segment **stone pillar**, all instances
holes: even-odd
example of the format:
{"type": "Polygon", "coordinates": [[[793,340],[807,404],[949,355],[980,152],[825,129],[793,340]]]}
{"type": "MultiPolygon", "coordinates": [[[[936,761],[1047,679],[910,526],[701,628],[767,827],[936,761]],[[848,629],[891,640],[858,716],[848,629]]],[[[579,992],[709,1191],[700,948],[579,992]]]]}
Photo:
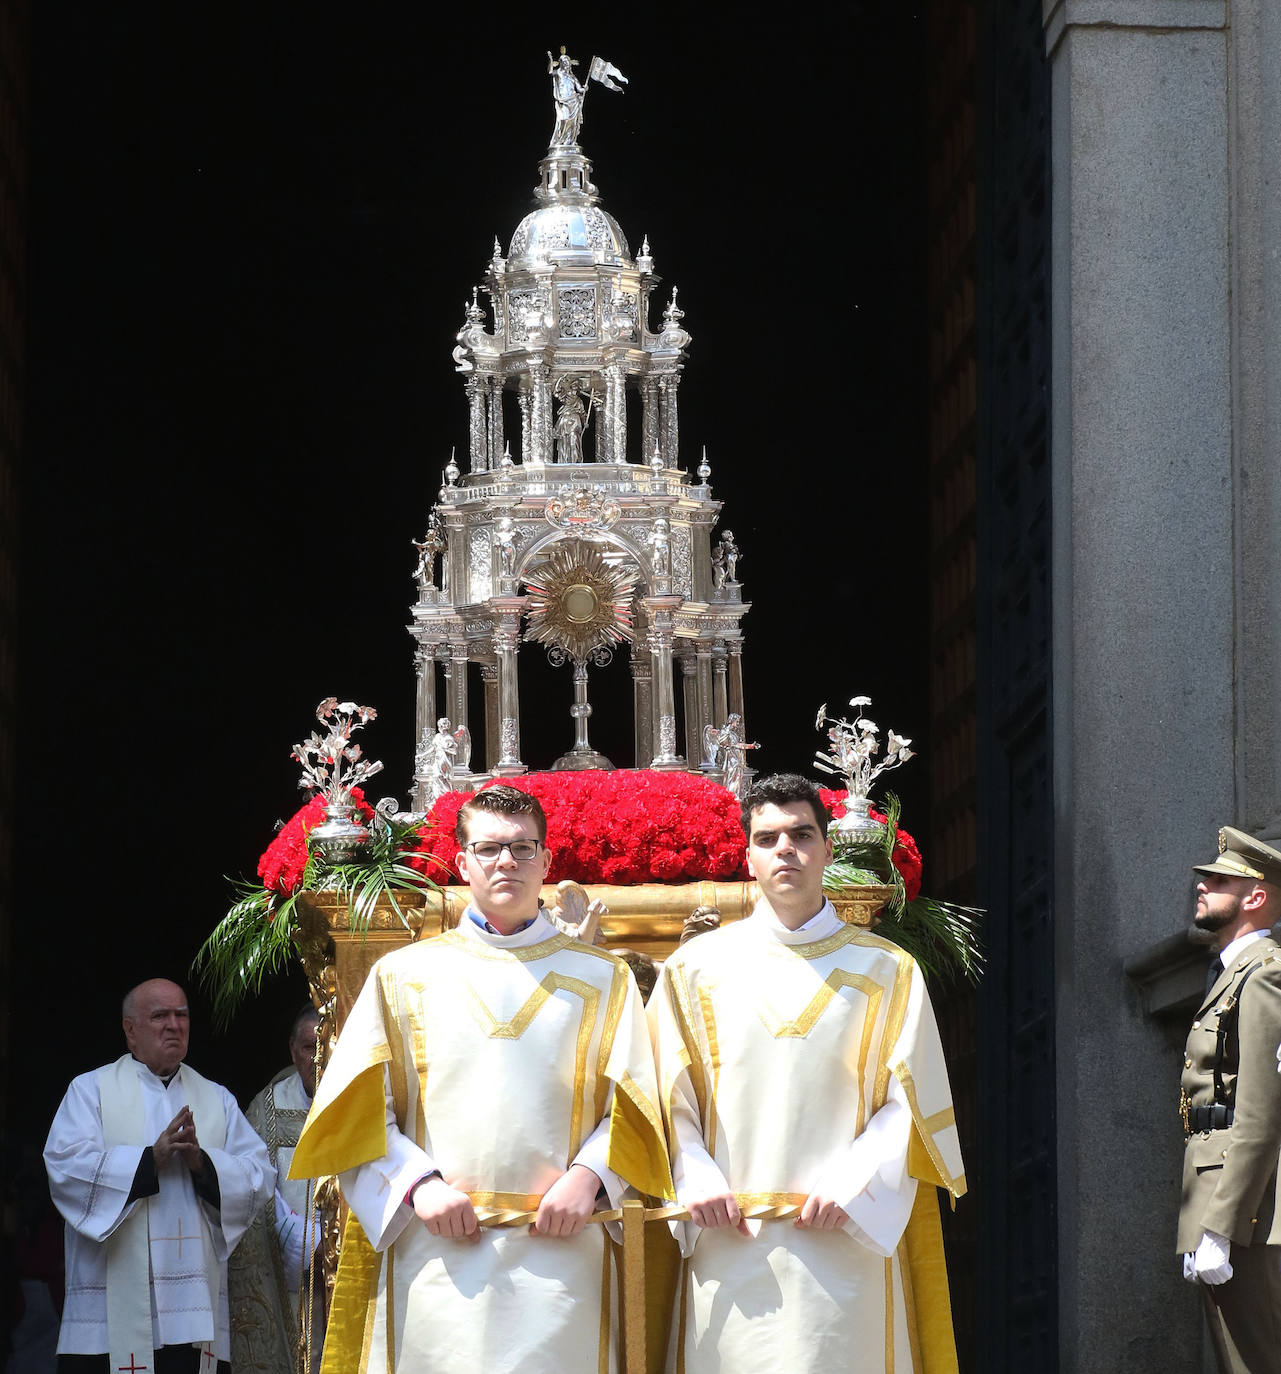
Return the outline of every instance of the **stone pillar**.
{"type": "Polygon", "coordinates": [[[500,467],[505,444],[503,409],[503,386],[501,377],[491,376],[488,380],[488,466],[493,471],[500,467]]]}
{"type": "Polygon", "coordinates": [[[484,663],[479,667],[483,684],[485,712],[485,768],[491,772],[500,759],[500,673],[498,663],[484,663]]]}
{"type": "Polygon", "coordinates": [[[484,471],[486,467],[487,447],[485,404],[486,380],[474,372],[468,376],[465,387],[469,405],[469,471],[474,472],[484,471]]]}
{"type": "Polygon", "coordinates": [[[726,673],[727,675],[727,651],[724,642],[717,642],[712,649],[713,695],[713,714],[712,723],[718,727],[722,726],[728,717],[726,673]]]}
{"type": "Polygon", "coordinates": [[[1054,941],[1059,1364],[1061,1374],[1191,1368],[1201,1342],[1200,1297],[1181,1281],[1172,1238],[1183,1146],[1176,1120],[1179,1053],[1201,986],[1192,971],[1175,990],[1192,910],[1190,864],[1214,852],[1217,826],[1235,821],[1261,827],[1278,809],[1279,577],[1281,405],[1281,278],[1276,151],[1281,144],[1281,15],[1272,0],[1046,0],[1044,21],[1051,72],[1052,427],[1050,556],[1054,941]],[[1119,1134],[1095,1127],[1100,1090],[1124,1111],[1119,1134]],[[1133,820],[1142,817],[1143,863],[1133,863],[1133,820]],[[1127,964],[1144,995],[1120,975],[1127,964]],[[1170,978],[1158,974],[1168,948],[1170,978]]]}
{"type": "Polygon", "coordinates": [[[532,393],[522,388],[518,393],[518,403],[520,415],[521,431],[521,464],[533,460],[532,433],[531,426],[532,393]]]}
{"type": "Polygon", "coordinates": [[[502,626],[493,634],[493,647],[499,663],[500,701],[499,758],[493,770],[498,776],[509,776],[526,772],[526,767],[520,760],[519,711],[517,668],[517,651],[519,635],[519,621],[517,616],[504,616],[502,626]]]}
{"type": "Polygon", "coordinates": [[[697,689],[697,665],[694,656],[690,654],[683,654],[679,660],[682,676],[683,702],[685,726],[686,758],[693,761],[701,758],[701,731],[698,714],[697,689]]]}
{"type": "Polygon", "coordinates": [[[639,769],[648,767],[652,756],[652,711],[651,692],[652,678],[650,656],[633,643],[630,662],[634,700],[634,766],[639,769]]]}

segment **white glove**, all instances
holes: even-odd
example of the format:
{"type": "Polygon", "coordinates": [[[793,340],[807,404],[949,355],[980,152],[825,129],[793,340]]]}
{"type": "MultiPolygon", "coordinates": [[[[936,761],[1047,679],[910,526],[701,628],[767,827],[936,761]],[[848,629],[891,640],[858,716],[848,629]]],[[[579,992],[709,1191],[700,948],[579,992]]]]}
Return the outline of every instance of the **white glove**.
{"type": "Polygon", "coordinates": [[[1192,1282],[1196,1282],[1195,1256],[1193,1252],[1185,1252],[1182,1258],[1182,1272],[1183,1278],[1187,1281],[1192,1282]]]}
{"type": "Polygon", "coordinates": [[[1281,1073],[1281,1044],[1279,1044],[1277,1052],[1278,1064],[1277,1070],[1280,1075],[1281,1073]]]}
{"type": "Polygon", "coordinates": [[[1220,1285],[1233,1277],[1233,1268],[1229,1260],[1230,1244],[1227,1238],[1206,1230],[1193,1257],[1195,1276],[1206,1285],[1220,1285]]]}

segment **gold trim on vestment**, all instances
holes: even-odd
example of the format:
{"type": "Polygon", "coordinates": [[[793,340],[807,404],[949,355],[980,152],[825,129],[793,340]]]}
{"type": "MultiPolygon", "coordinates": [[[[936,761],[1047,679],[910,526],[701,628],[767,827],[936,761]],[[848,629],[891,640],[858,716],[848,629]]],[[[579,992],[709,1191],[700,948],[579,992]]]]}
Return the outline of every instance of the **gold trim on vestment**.
{"type": "MultiPolygon", "coordinates": [[[[376,1323],[376,1310],[379,1293],[381,1272],[384,1256],[382,1252],[374,1251],[375,1262],[372,1267],[364,1328],[362,1336],[361,1356],[359,1368],[362,1372],[368,1370],[372,1344],[376,1323]]],[[[326,1349],[328,1349],[329,1328],[326,1330],[326,1349]]],[[[370,1245],[366,1238],[365,1245],[370,1245]]]]}
{"type": "MultiPolygon", "coordinates": [[[[410,1119],[407,1098],[407,1081],[403,1066],[401,1067],[402,1089],[405,1099],[404,1109],[397,1111],[397,1119],[405,1123],[404,1133],[414,1139],[421,1150],[427,1151],[426,1090],[429,1068],[427,1046],[426,1024],[423,1009],[426,999],[426,987],[420,983],[410,983],[406,981],[406,992],[411,994],[406,1010],[410,1033],[411,1049],[418,1082],[415,1111],[410,1119]]],[[[393,1100],[395,1097],[395,1087],[393,1082],[393,1100]]]]}
{"type": "Polygon", "coordinates": [[[720,1061],[719,1042],[711,996],[712,987],[700,981],[698,992],[700,1008],[712,1071],[712,1085],[708,1094],[705,1114],[704,1133],[708,1154],[714,1158],[716,1146],[720,1061]]]}
{"type": "MultiPolygon", "coordinates": [[[[392,1052],[388,1062],[389,1082],[397,1121],[408,1123],[408,1082],[403,1056],[392,1052]]],[[[378,984],[384,1026],[400,1024],[399,990],[397,980],[380,978],[378,984]]],[[[424,1148],[425,1140],[418,1137],[417,1142],[420,1148],[424,1148]]],[[[413,984],[416,991],[421,992],[421,984],[413,984]]],[[[425,1051],[421,1063],[425,1066],[425,1051]]],[[[406,1129],[406,1133],[412,1136],[412,1132],[406,1129]]],[[[420,1078],[424,1076],[420,1067],[420,1078]]],[[[422,1087],[420,1082],[420,1104],[422,1087]]]]}
{"type": "MultiPolygon", "coordinates": [[[[883,1050],[877,1073],[872,1106],[873,1115],[887,1102],[890,1071],[888,1057],[893,1051],[900,1035],[909,999],[915,962],[906,951],[890,946],[885,952],[893,951],[898,957],[898,966],[881,1043],[883,1050]]],[[[876,937],[864,937],[860,942],[876,937]]],[[[882,945],[886,942],[876,942],[882,945]]]]}
{"type": "Polygon", "coordinates": [[[394,1272],[395,1250],[394,1245],[386,1250],[386,1282],[384,1287],[385,1309],[385,1349],[387,1374],[396,1374],[394,1310],[395,1306],[395,1283],[394,1272]]]}
{"type": "Polygon", "coordinates": [[[884,1368],[885,1374],[894,1374],[894,1306],[893,1283],[893,1258],[887,1257],[884,1261],[885,1295],[885,1341],[884,1368]]]}
{"type": "MultiPolygon", "coordinates": [[[[959,1199],[967,1191],[963,1175],[956,1179],[948,1168],[919,1107],[914,1080],[909,1069],[901,1061],[894,1066],[893,1071],[903,1089],[909,1104],[917,1134],[938,1174],[938,1178],[954,1199],[959,1199]]],[[[936,1180],[925,1180],[932,1183],[936,1180]]]]}
{"type": "Polygon", "coordinates": [[[611,1325],[611,1306],[610,1261],[611,1243],[608,1235],[601,1236],[603,1257],[598,1348],[598,1374],[609,1374],[609,1360],[611,1325]]]}
{"type": "Polygon", "coordinates": [[[787,1192],[735,1192],[734,1197],[741,1211],[756,1207],[784,1207],[791,1206],[802,1207],[807,1200],[807,1194],[787,1192]]]}
{"type": "Polygon", "coordinates": [[[789,944],[782,941],[776,941],[780,948],[807,960],[814,960],[825,956],[853,940],[857,933],[853,927],[845,927],[835,933],[816,941],[802,944],[789,944]]]}
{"type": "MultiPolygon", "coordinates": [[[[532,962],[546,957],[570,945],[581,944],[568,935],[559,933],[533,945],[512,948],[491,946],[486,942],[462,933],[458,928],[444,933],[435,938],[453,948],[460,948],[478,957],[501,961],[505,959],[513,958],[521,962],[532,962]]],[[[589,946],[582,946],[582,952],[593,952],[589,946]]]]}
{"type": "Polygon", "coordinates": [[[571,1163],[582,1145],[582,1122],[587,1052],[595,1025],[600,999],[600,990],[586,981],[549,971],[514,1016],[507,1021],[499,1021],[491,1012],[473,985],[465,984],[469,1005],[480,1027],[492,1039],[519,1040],[556,990],[579,996],[583,1002],[577,1036],[568,1158],[571,1163]]]}
{"type": "Polygon", "coordinates": [[[684,1256],[681,1261],[678,1314],[678,1330],[676,1354],[676,1374],[685,1374],[685,1351],[687,1331],[687,1305],[688,1291],[691,1280],[690,1272],[690,1259],[684,1256]]]}
{"type": "Polygon", "coordinates": [[[922,1123],[924,1128],[933,1134],[955,1124],[955,1114],[954,1107],[950,1106],[924,1119],[922,1123]]]}
{"type": "Polygon", "coordinates": [[[623,961],[617,960],[612,979],[607,1003],[605,1019],[599,1044],[596,1084],[595,1119],[599,1122],[604,1116],[609,1087],[608,1062],[627,995],[627,966],[623,961]]]}
{"type": "MultiPolygon", "coordinates": [[[[762,995],[763,1009],[758,1006],[758,1016],[773,1038],[806,1038],[832,1001],[839,987],[846,986],[863,992],[868,1000],[870,1019],[874,1021],[883,991],[879,983],[865,975],[837,968],[830,971],[823,984],[798,1016],[790,1020],[784,1020],[766,996],[762,995]]],[[[865,1035],[870,1034],[865,1028],[865,1035]]]]}
{"type": "Polygon", "coordinates": [[[467,1192],[474,1207],[481,1207],[505,1211],[537,1211],[544,1195],[536,1194],[480,1190],[467,1192]]]}
{"type": "Polygon", "coordinates": [[[903,1296],[906,1326],[913,1371],[921,1371],[923,1367],[921,1358],[919,1337],[916,1324],[917,1320],[915,1296],[910,1259],[905,1238],[901,1239],[897,1248],[898,1267],[903,1296]]]}
{"type": "MultiPolygon", "coordinates": [[[[683,1066],[688,1069],[700,1115],[700,1124],[706,1129],[707,1099],[707,1086],[704,1074],[700,1039],[696,1032],[684,967],[677,965],[673,971],[673,975],[665,980],[669,989],[672,1009],[681,1031],[683,1066]]],[[[667,1113],[671,1087],[679,1073],[673,1077],[664,1097],[664,1109],[667,1113]]],[[[673,1130],[669,1136],[675,1148],[675,1134],[673,1130]]]]}

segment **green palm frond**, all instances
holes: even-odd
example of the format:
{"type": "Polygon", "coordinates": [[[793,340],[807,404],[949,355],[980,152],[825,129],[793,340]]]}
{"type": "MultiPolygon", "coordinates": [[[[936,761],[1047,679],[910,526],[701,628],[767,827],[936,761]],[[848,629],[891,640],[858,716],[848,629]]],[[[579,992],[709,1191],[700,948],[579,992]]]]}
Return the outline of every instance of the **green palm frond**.
{"type": "Polygon", "coordinates": [[[896,891],[879,914],[875,933],[893,941],[912,955],[929,980],[951,985],[960,980],[976,983],[981,975],[984,961],[977,927],[985,913],[979,908],[950,903],[923,896],[908,901],[902,876],[892,861],[901,814],[901,801],[891,792],[886,797],[886,827],[884,839],[870,844],[841,844],[837,835],[838,849],[824,873],[824,891],[835,893],[852,886],[871,884],[892,884],[896,891]]]}
{"type": "MultiPolygon", "coordinates": [[[[286,897],[244,880],[230,880],[237,899],[203,944],[192,963],[192,971],[212,1001],[216,1027],[225,1030],[247,996],[258,996],[266,978],[282,972],[295,956],[296,907],[297,893],[286,897]]],[[[373,822],[371,838],[364,855],[350,861],[330,866],[316,853],[309,854],[299,891],[335,890],[347,906],[351,931],[362,934],[368,930],[377,903],[384,897],[404,924],[409,922],[396,897],[435,889],[437,884],[409,864],[408,859],[418,853],[416,828],[377,816],[373,822]]]]}

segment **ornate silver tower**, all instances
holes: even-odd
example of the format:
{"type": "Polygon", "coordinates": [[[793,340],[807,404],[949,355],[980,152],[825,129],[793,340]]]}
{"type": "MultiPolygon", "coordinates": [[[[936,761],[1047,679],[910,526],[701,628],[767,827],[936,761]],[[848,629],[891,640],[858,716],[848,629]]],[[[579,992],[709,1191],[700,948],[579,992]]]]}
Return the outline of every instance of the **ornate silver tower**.
{"type": "MultiPolygon", "coordinates": [[[[713,556],[712,535],[721,504],[712,498],[706,456],[692,475],[681,467],[677,397],[690,337],[673,289],[655,330],[650,328],[651,300],[659,284],[647,240],[634,260],[620,226],[600,204],[589,162],[577,142],[590,80],[617,91],[623,74],[598,57],[581,84],[564,50],[549,62],[557,120],[535,190],[535,207],[517,225],[505,258],[497,239],[483,277],[486,311],[475,288],[453,354],[468,402],[467,472],[451,458],[420,549],[411,633],[417,644],[416,746],[429,743],[439,716],[464,725],[477,674],[486,699],[483,766],[471,779],[522,773],[517,653],[522,640],[541,642],[553,663],[572,664],[575,744],[550,767],[609,768],[588,742],[588,666],[608,662],[617,646],[630,643],[636,767],[699,770],[704,729],[743,713],[741,618],[749,608],[737,579],[738,548],[727,530],[713,556]],[[683,688],[684,740],[676,737],[675,674],[683,688]]],[[[419,764],[414,809],[425,807],[430,782],[419,764]]]]}

